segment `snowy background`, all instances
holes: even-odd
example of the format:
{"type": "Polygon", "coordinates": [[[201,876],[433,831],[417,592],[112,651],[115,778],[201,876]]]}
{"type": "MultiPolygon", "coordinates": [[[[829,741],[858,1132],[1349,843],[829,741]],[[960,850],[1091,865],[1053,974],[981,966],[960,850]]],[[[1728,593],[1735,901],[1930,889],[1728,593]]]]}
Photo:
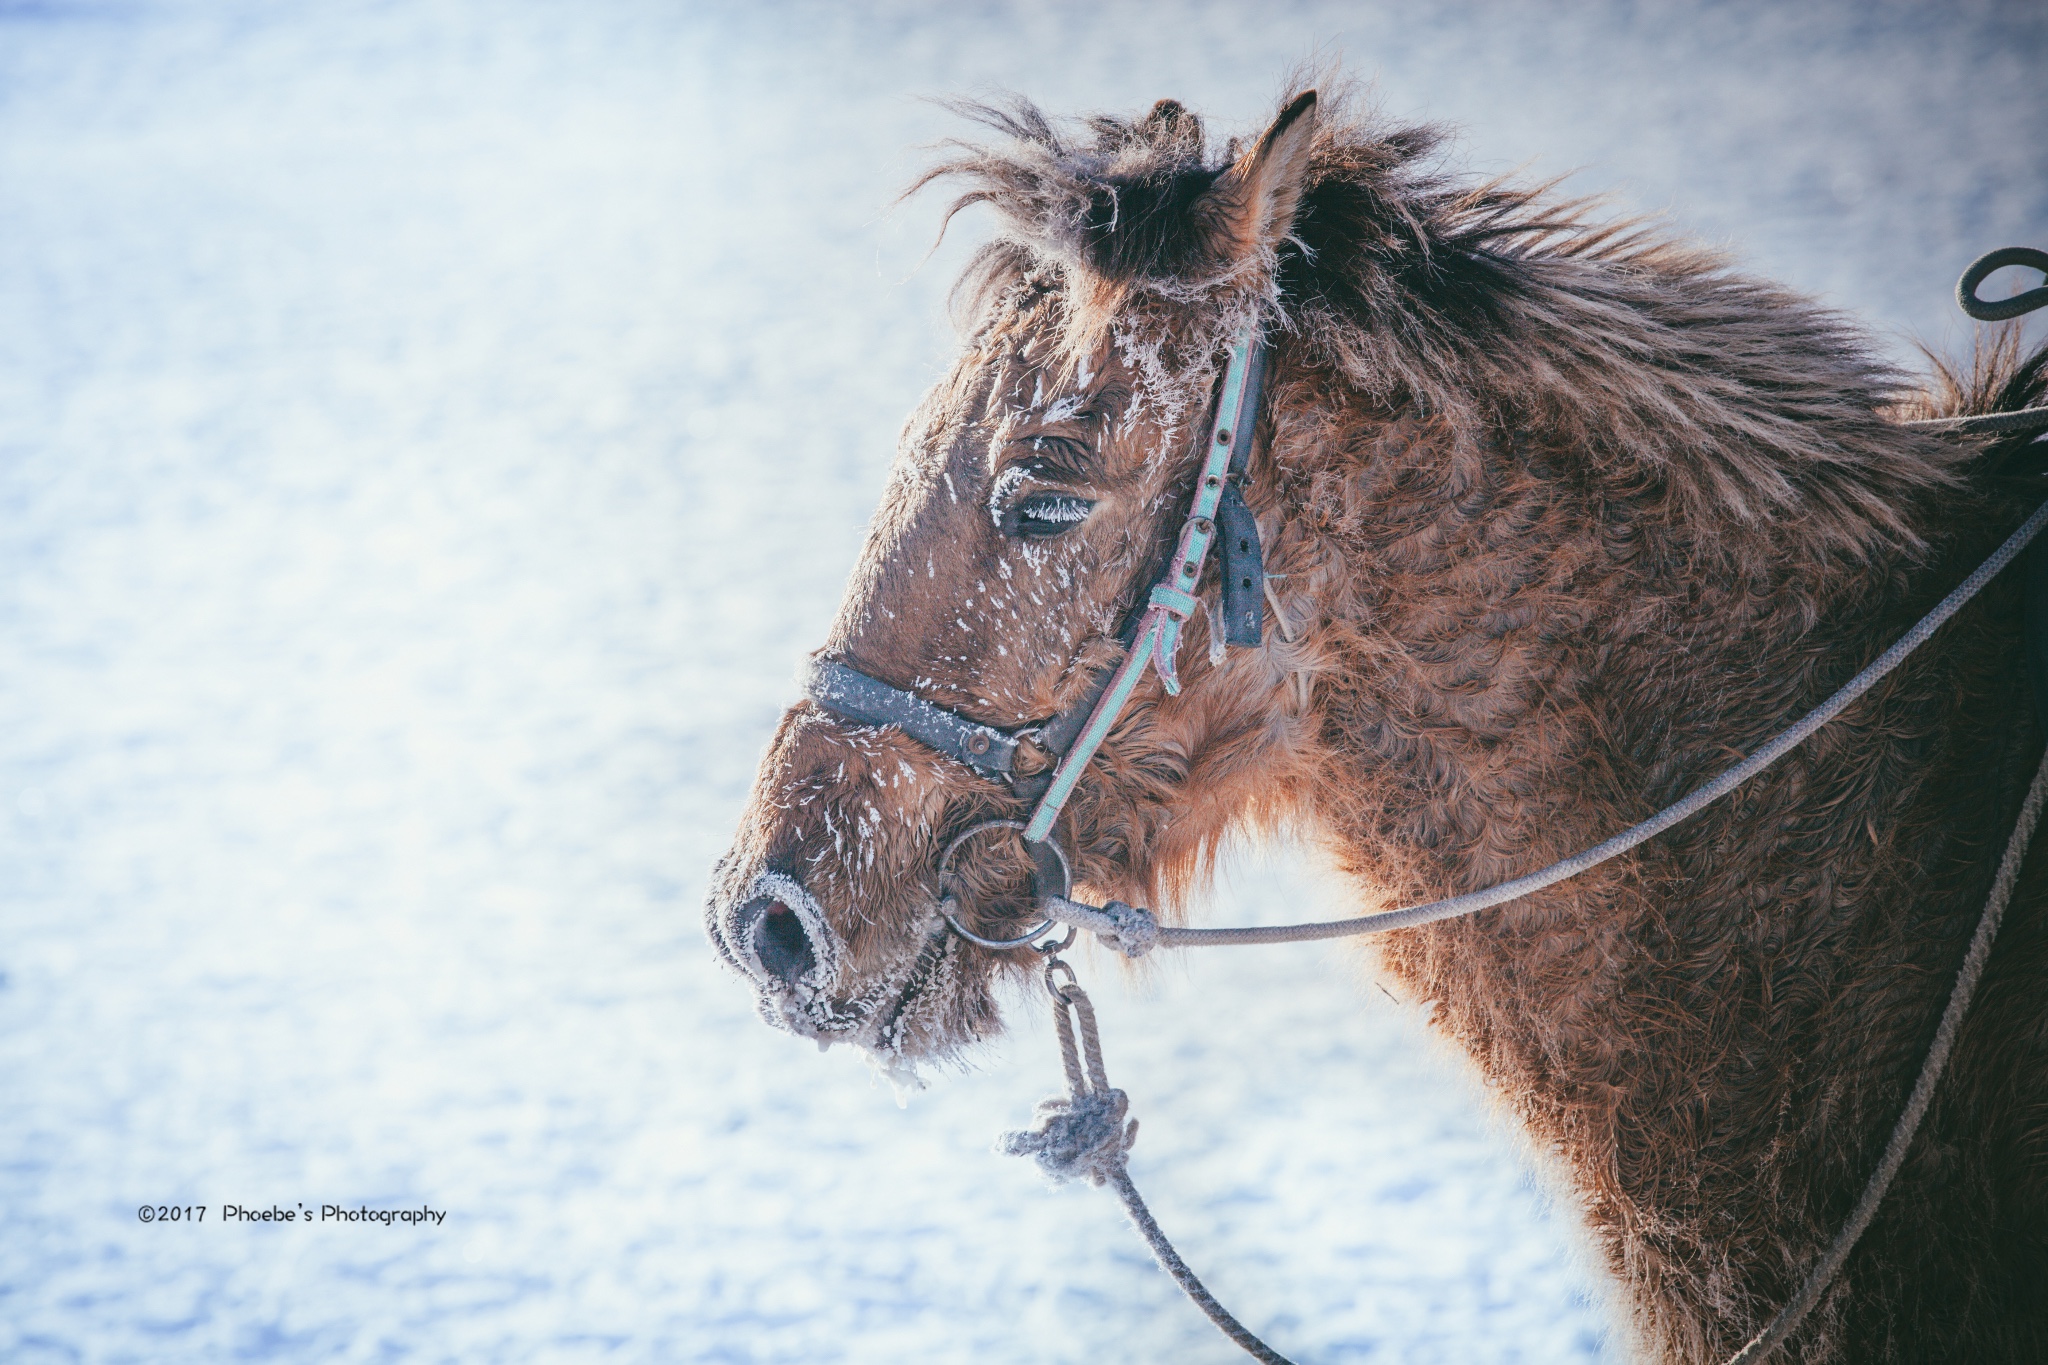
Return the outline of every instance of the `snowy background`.
{"type": "MultiPolygon", "coordinates": [[[[888,207],[949,119],[917,96],[1015,87],[1064,112],[1181,98],[1226,127],[1251,128],[1300,59],[1339,56],[1398,112],[1459,122],[1469,166],[1571,171],[1867,318],[1904,359],[1909,332],[1953,346],[1952,280],[1983,249],[2048,242],[2048,24],[2036,5],[1211,3],[687,4],[634,0],[194,4],[0,1],[0,1360],[1226,1362],[1236,1355],[1176,1294],[1100,1192],[1047,1189],[988,1145],[1057,1080],[1039,1019],[901,1111],[844,1050],[825,1056],[760,1025],[701,937],[698,903],[801,654],[821,637],[904,417],[951,350],[942,292],[985,224],[970,215],[927,264],[938,201],[888,207]],[[445,1209],[441,1227],[221,1226],[222,1204],[445,1209]],[[203,1225],[141,1225],[140,1204],[210,1205],[203,1225]]],[[[1597,1281],[1482,1088],[1338,949],[1309,946],[1193,958],[1131,985],[1093,963],[1111,1068],[1145,1124],[1134,1172],[1193,1263],[1253,1328],[1306,1361],[1614,1361],[1597,1281]]],[[[1348,908],[1284,855],[1235,867],[1218,918],[1337,915],[1348,908]]]]}

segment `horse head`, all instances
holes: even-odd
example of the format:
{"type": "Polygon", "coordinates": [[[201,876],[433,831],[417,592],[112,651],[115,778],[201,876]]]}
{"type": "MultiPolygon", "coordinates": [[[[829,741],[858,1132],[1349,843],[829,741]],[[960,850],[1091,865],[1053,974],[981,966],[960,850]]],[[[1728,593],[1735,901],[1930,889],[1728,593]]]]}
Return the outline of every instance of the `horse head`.
{"type": "MultiPolygon", "coordinates": [[[[990,202],[1008,228],[962,279],[966,350],[909,421],[887,487],[830,634],[814,658],[1016,739],[1009,772],[991,773],[895,726],[863,724],[807,699],[786,711],[768,749],[734,843],[717,869],[706,915],[713,942],[754,985],[768,1021],[821,1042],[853,1041],[899,1072],[990,1036],[1000,1027],[993,991],[1031,955],[984,948],[948,928],[944,907],[980,937],[1003,940],[1036,922],[1033,859],[1010,829],[982,829],[942,879],[941,857],[963,834],[996,821],[1022,822],[1058,758],[1044,738],[1048,722],[1085,707],[1129,646],[1129,627],[1188,518],[1229,340],[1264,320],[1316,140],[1316,96],[1297,95],[1252,145],[1209,160],[1200,121],[1168,100],[1137,121],[1097,120],[1092,146],[1069,147],[1032,111],[972,110],[1017,140],[1004,156],[973,148],[926,176],[965,175],[972,186],[953,207],[990,202]]],[[[1282,812],[1291,785],[1313,780],[1289,663],[1270,651],[1216,652],[1212,615],[1191,611],[1176,655],[1186,686],[1171,696],[1155,676],[1140,684],[1061,812],[1055,840],[1076,881],[1098,892],[1151,903],[1172,897],[1233,827],[1282,812]]],[[[1254,515],[1274,501],[1272,469],[1254,459],[1240,483],[1254,515]]],[[[1218,597],[1213,571],[1186,585],[1206,603],[1218,597]]]]}

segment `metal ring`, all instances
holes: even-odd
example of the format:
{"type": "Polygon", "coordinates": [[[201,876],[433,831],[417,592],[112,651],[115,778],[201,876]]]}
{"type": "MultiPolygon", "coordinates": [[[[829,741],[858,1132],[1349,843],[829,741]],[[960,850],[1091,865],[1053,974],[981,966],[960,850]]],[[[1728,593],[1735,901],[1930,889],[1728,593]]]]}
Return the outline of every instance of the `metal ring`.
{"type": "Polygon", "coordinates": [[[1055,998],[1064,1002],[1067,998],[1064,994],[1064,989],[1054,983],[1053,973],[1056,968],[1065,971],[1070,986],[1078,986],[1077,975],[1069,964],[1055,956],[1047,960],[1044,965],[1044,978],[1047,989],[1055,998]]]}
{"type": "MultiPolygon", "coordinates": [[[[948,907],[958,907],[959,900],[947,893],[940,899],[939,912],[951,928],[964,939],[988,949],[1002,951],[1029,946],[1038,947],[1033,941],[1058,928],[1058,922],[1048,916],[1024,934],[1014,939],[996,940],[983,937],[964,927],[948,907]]],[[[951,865],[956,852],[973,835],[994,829],[1012,829],[1021,831],[1027,827],[1024,822],[1013,820],[987,820],[971,826],[951,840],[939,860],[938,871],[942,879],[951,879],[951,865]]],[[[1071,890],[1071,863],[1056,840],[1048,836],[1042,843],[1051,849],[1059,861],[1067,888],[1071,890]]],[[[1074,926],[1069,926],[1066,940],[1038,951],[1056,953],[1071,945],[1078,932],[1074,926]]]]}
{"type": "Polygon", "coordinates": [[[1033,950],[1054,959],[1057,955],[1073,945],[1078,935],[1078,926],[1068,923],[1066,936],[1057,942],[1048,941],[1032,945],[1033,950]]]}
{"type": "MultiPolygon", "coordinates": [[[[1028,827],[1023,821],[999,819],[980,822],[967,828],[950,842],[940,858],[937,869],[943,875],[950,873],[952,861],[959,848],[973,835],[993,829],[1011,829],[1022,831],[1028,827]]],[[[1036,841],[1052,851],[1060,863],[1064,885],[1059,894],[1066,895],[1072,890],[1072,872],[1071,861],[1055,837],[1049,834],[1042,840],[1036,841]]]]}

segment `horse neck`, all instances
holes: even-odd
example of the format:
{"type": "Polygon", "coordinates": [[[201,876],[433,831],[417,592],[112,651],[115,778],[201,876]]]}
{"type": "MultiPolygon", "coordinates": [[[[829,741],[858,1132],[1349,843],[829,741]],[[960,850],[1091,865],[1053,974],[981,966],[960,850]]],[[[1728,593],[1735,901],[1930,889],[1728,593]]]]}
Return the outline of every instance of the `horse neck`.
{"type": "MultiPolygon", "coordinates": [[[[1657,1238],[1692,1246],[1687,1263],[1707,1274],[1734,1227],[1797,1242],[1802,1221],[1860,1181],[1919,1056],[1990,876],[1988,862],[2025,784],[2024,746],[2036,742],[2017,646],[2017,584],[2001,580],[1885,685],[1766,776],[1624,859],[1491,913],[1389,937],[1384,962],[1468,1049],[1544,1148],[1560,1154],[1616,1272],[1631,1277],[1663,1262],[1657,1238]]],[[[1470,890],[1537,868],[1615,833],[1724,768],[1804,713],[1897,637],[2011,528],[1995,498],[1951,489],[1899,514],[1922,548],[1874,535],[1861,556],[1813,541],[1796,518],[1703,527],[1654,484],[1618,484],[1564,450],[1410,414],[1358,429],[1301,482],[1294,557],[1324,566],[1315,586],[1328,617],[1316,700],[1335,775],[1315,814],[1343,859],[1371,885],[1406,902],[1470,890]]],[[[1676,1279],[1660,1291],[1671,1303],[1719,1291],[1676,1279]]]]}
{"type": "Polygon", "coordinates": [[[1904,630],[2003,529],[1993,501],[1953,488],[1915,489],[1855,546],[1799,509],[1762,518],[1701,506],[1678,489],[1498,422],[1410,411],[1283,419],[1278,498],[1291,509],[1274,558],[1290,589],[1324,622],[1312,658],[1330,761],[1380,825],[1374,881],[1433,896],[1493,883],[1605,836],[1681,794],[1791,723],[1904,630]]]}

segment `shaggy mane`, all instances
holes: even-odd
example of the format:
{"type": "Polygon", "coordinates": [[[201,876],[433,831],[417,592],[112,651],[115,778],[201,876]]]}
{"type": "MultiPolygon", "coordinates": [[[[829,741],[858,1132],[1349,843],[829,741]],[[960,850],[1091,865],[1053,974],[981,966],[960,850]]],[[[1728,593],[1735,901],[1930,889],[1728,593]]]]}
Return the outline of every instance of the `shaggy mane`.
{"type": "Polygon", "coordinates": [[[1886,414],[1936,401],[1883,359],[1852,321],[1801,296],[1734,271],[1721,253],[1677,237],[1652,219],[1602,217],[1603,200],[1558,196],[1556,181],[1470,180],[1445,168],[1443,127],[1392,123],[1326,82],[1301,210],[1262,278],[1249,281],[1218,259],[1194,205],[1243,148],[1237,138],[1214,144],[1198,117],[1168,99],[1139,119],[1097,114],[1064,131],[1027,100],[947,106],[1000,136],[991,143],[950,142],[954,155],[927,170],[905,194],[942,180],[966,182],[945,217],[980,203],[996,211],[1001,235],[969,264],[954,294],[965,325],[976,335],[1025,299],[1060,292],[1076,339],[1097,335],[1117,311],[1169,315],[1201,345],[1205,319],[1254,295],[1271,332],[1301,342],[1311,364],[1337,372],[1364,402],[1527,434],[1577,451],[1608,475],[1658,484],[1703,541],[1797,519],[1801,536],[1861,559],[1880,547],[1924,550],[1905,509],[1932,490],[1953,485],[1975,449],[1904,434],[1886,414]]]}

